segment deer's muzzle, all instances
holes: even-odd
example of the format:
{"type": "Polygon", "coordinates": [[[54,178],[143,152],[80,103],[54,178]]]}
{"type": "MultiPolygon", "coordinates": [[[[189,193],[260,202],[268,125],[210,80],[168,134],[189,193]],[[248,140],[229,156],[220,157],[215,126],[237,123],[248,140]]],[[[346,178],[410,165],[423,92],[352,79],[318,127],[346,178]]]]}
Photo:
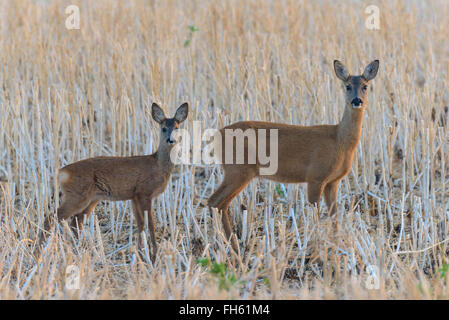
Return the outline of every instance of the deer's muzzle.
{"type": "Polygon", "coordinates": [[[363,101],[360,98],[356,97],[358,98],[354,98],[351,102],[352,107],[355,108],[360,108],[362,105],[363,101]]]}

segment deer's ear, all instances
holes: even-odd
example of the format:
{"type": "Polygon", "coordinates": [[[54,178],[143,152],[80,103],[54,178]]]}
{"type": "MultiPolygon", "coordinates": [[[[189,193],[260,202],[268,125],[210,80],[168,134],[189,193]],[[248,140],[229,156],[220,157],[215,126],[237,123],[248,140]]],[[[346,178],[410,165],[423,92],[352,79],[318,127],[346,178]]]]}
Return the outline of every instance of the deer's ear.
{"type": "Polygon", "coordinates": [[[365,69],[362,76],[363,76],[364,79],[368,81],[371,80],[376,77],[378,71],[379,65],[379,60],[375,60],[369,64],[365,69]]]}
{"type": "Polygon", "coordinates": [[[157,123],[161,124],[166,118],[163,110],[155,103],[152,104],[151,113],[152,117],[157,123]]]}
{"type": "Polygon", "coordinates": [[[176,121],[177,121],[180,123],[184,121],[187,117],[188,113],[188,103],[183,103],[177,110],[174,117],[176,121]]]}
{"type": "Polygon", "coordinates": [[[349,78],[349,74],[346,68],[340,61],[336,60],[334,60],[334,69],[337,76],[337,77],[343,81],[345,81],[349,78]]]}

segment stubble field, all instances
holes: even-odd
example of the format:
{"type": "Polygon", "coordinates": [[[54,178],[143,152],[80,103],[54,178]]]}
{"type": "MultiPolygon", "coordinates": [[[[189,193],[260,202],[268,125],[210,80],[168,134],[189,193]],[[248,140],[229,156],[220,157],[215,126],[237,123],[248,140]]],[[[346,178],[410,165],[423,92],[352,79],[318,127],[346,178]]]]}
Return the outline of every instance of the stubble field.
{"type": "Polygon", "coordinates": [[[444,299],[449,298],[449,122],[449,3],[443,0],[421,1],[286,1],[11,1],[1,0],[0,13],[0,299],[444,299]],[[166,191],[153,202],[159,251],[155,265],[136,254],[136,227],[129,202],[102,202],[94,211],[77,241],[64,222],[47,241],[41,255],[33,255],[34,243],[47,215],[54,215],[61,200],[56,178],[57,169],[78,160],[101,155],[123,156],[149,154],[157,149],[159,128],[148,112],[153,101],[159,102],[170,116],[184,100],[190,103],[190,114],[182,127],[191,130],[193,121],[200,121],[202,128],[218,128],[239,120],[260,120],[305,125],[338,123],[344,111],[343,88],[333,71],[332,60],[340,59],[353,72],[359,75],[371,60],[380,59],[379,75],[372,82],[361,137],[350,173],[341,183],[338,198],[339,216],[329,219],[325,209],[318,222],[313,219],[315,210],[307,201],[305,185],[285,185],[261,180],[252,182],[231,204],[231,216],[240,239],[241,256],[230,255],[218,214],[210,214],[204,203],[218,186],[223,174],[217,165],[177,165],[166,191]],[[372,3],[380,9],[380,30],[367,30],[365,8],[372,3]],[[67,30],[65,8],[71,4],[80,8],[80,29],[67,30]],[[79,271],[79,286],[73,287],[71,276],[79,271]]]}

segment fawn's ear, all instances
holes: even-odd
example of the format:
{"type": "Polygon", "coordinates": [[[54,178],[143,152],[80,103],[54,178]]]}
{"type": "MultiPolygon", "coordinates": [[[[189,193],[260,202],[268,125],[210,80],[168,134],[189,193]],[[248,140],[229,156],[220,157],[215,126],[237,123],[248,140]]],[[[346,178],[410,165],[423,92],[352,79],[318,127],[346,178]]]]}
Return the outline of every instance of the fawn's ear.
{"type": "Polygon", "coordinates": [[[187,117],[188,113],[188,103],[183,103],[177,110],[174,117],[176,121],[177,121],[180,123],[184,121],[187,117]]]}
{"type": "Polygon", "coordinates": [[[379,65],[379,60],[375,60],[369,64],[365,69],[362,76],[363,76],[364,79],[368,81],[371,80],[376,77],[378,71],[379,65]]]}
{"type": "Polygon", "coordinates": [[[346,68],[340,61],[336,60],[334,60],[334,69],[337,76],[337,77],[343,81],[344,81],[348,80],[349,76],[349,74],[346,68]]]}
{"type": "Polygon", "coordinates": [[[151,113],[152,117],[157,123],[162,124],[162,123],[166,118],[164,114],[164,111],[155,103],[152,104],[151,113]]]}

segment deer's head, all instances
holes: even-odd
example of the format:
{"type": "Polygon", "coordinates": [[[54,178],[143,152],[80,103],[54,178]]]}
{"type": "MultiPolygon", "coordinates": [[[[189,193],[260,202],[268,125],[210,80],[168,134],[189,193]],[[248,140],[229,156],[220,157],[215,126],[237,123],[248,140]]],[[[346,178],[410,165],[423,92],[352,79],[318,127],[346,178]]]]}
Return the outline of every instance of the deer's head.
{"type": "Polygon", "coordinates": [[[151,113],[152,117],[156,122],[160,124],[161,129],[160,134],[160,147],[167,147],[171,148],[176,142],[176,141],[172,139],[172,134],[174,130],[178,129],[181,123],[187,118],[188,112],[188,104],[184,103],[178,108],[173,118],[166,118],[163,110],[155,102],[152,105],[151,113]]]}
{"type": "Polygon", "coordinates": [[[378,71],[379,65],[379,60],[375,60],[368,65],[365,69],[362,75],[353,76],[349,74],[345,66],[339,61],[335,59],[334,66],[335,72],[338,78],[343,81],[346,101],[346,105],[355,109],[363,109],[366,105],[368,94],[367,96],[368,88],[368,82],[376,77],[378,71]]]}

